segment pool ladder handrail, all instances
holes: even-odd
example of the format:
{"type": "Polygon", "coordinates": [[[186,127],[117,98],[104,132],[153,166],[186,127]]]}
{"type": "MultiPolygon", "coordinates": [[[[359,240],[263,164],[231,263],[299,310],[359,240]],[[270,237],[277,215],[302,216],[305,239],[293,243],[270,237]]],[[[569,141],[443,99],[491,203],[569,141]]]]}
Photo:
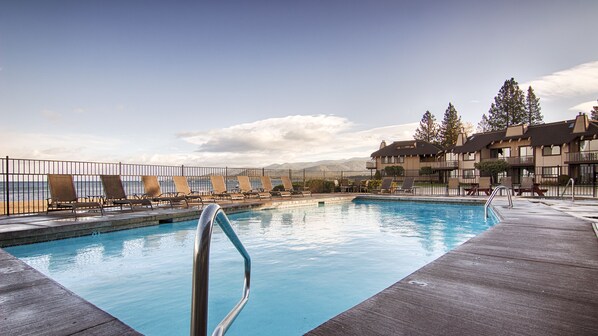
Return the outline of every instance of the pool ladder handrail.
{"type": "Polygon", "coordinates": [[[507,190],[507,193],[509,205],[508,207],[512,209],[513,205],[511,194],[511,189],[506,186],[502,185],[495,187],[484,206],[484,219],[488,218],[488,208],[496,195],[500,190],[507,190]]]}
{"type": "Polygon", "coordinates": [[[234,231],[227,216],[218,204],[209,204],[202,212],[196,232],[195,240],[193,264],[192,287],[191,324],[190,332],[191,336],[207,336],[208,318],[209,259],[210,245],[213,227],[215,220],[244,259],[244,285],[243,294],[241,299],[217,326],[211,335],[224,335],[248,301],[250,289],[251,261],[249,254],[234,231]]]}
{"type": "Polygon", "coordinates": [[[575,182],[573,178],[570,178],[567,183],[563,190],[560,197],[562,199],[568,187],[571,186],[572,190],[571,201],[574,202],[575,192],[575,182]]]}

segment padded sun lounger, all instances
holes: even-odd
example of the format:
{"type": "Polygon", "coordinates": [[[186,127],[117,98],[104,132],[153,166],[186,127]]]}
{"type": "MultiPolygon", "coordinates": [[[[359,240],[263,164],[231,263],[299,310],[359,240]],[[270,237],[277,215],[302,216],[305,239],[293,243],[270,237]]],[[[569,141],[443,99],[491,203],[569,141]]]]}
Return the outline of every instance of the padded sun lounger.
{"type": "Polygon", "coordinates": [[[311,191],[307,190],[308,189],[300,190],[295,190],[293,186],[291,180],[288,176],[281,176],[281,180],[285,191],[289,192],[293,195],[299,195],[304,196],[308,195],[311,196],[311,191]]]}
{"type": "Polygon", "coordinates": [[[401,187],[394,190],[395,193],[400,192],[413,193],[414,189],[414,177],[405,177],[401,187]]]}
{"type": "Polygon", "coordinates": [[[133,205],[145,206],[149,206],[153,210],[153,205],[149,199],[136,199],[128,198],[124,190],[124,189],[120,175],[99,175],[102,182],[105,196],[104,201],[104,206],[109,206],[113,205],[120,206],[121,210],[124,205],[129,206],[131,211],[134,211],[133,205]]]}
{"type": "Polygon", "coordinates": [[[264,198],[270,198],[273,196],[268,192],[263,192],[256,190],[252,188],[251,183],[248,176],[237,176],[237,177],[239,184],[239,191],[247,197],[256,197],[261,199],[264,198]]]}
{"type": "Polygon", "coordinates": [[[285,191],[274,191],[271,179],[269,176],[262,176],[261,179],[262,184],[262,188],[265,192],[269,192],[272,196],[287,197],[292,197],[291,192],[285,191]]]}
{"type": "Polygon", "coordinates": [[[159,182],[156,176],[142,176],[142,180],[144,187],[144,192],[145,192],[142,196],[143,198],[151,200],[153,202],[169,202],[171,209],[175,205],[185,205],[185,207],[188,207],[187,199],[183,196],[176,196],[162,193],[159,182]]]}
{"type": "Polygon", "coordinates": [[[190,186],[189,186],[187,178],[184,176],[173,176],[173,180],[177,194],[177,196],[182,196],[186,198],[188,203],[193,203],[199,201],[203,208],[204,201],[208,201],[215,202],[214,198],[210,195],[202,195],[198,192],[191,190],[190,186]]]}
{"type": "Polygon", "coordinates": [[[235,200],[245,200],[245,195],[238,193],[231,193],[227,190],[224,178],[224,176],[218,175],[214,175],[209,177],[210,178],[213,189],[212,195],[217,198],[225,200],[230,200],[231,202],[235,200]]]}
{"type": "Polygon", "coordinates": [[[75,214],[78,209],[99,209],[102,216],[104,214],[102,205],[98,202],[90,201],[79,201],[79,197],[77,195],[72,175],[62,174],[48,174],[48,181],[51,198],[48,199],[47,214],[49,211],[62,210],[70,210],[75,214]]]}

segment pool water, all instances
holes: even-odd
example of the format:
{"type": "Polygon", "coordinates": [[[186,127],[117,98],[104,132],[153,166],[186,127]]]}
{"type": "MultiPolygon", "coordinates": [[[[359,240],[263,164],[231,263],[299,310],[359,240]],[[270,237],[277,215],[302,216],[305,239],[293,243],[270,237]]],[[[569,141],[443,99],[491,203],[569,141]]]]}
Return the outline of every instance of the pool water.
{"type": "MultiPolygon", "coordinates": [[[[358,200],[339,204],[238,213],[229,216],[235,230],[252,258],[251,292],[249,302],[229,330],[228,335],[300,335],[382,290],[496,223],[494,218],[484,221],[483,206],[430,203],[372,201],[358,200]]],[[[89,301],[146,335],[189,335],[192,256],[197,220],[42,243],[12,247],[6,250],[89,301]]],[[[210,264],[209,325],[211,331],[242,296],[243,259],[217,227],[213,233],[210,264]]]]}

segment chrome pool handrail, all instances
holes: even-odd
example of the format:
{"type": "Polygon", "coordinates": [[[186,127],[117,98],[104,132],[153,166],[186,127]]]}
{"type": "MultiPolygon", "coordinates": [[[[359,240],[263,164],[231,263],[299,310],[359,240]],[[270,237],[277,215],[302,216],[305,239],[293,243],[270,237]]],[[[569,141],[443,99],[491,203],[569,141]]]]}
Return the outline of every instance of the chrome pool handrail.
{"type": "Polygon", "coordinates": [[[574,202],[575,192],[575,182],[573,178],[570,178],[567,183],[563,190],[560,197],[563,198],[564,195],[569,185],[571,185],[572,191],[571,201],[574,202]]]}
{"type": "Polygon", "coordinates": [[[510,188],[507,187],[503,185],[496,187],[486,202],[484,206],[484,219],[488,218],[488,208],[496,195],[500,190],[507,190],[508,201],[509,203],[509,208],[512,208],[513,206],[512,198],[511,197],[510,188]]]}
{"type": "Polygon", "coordinates": [[[209,256],[212,231],[215,220],[244,259],[244,285],[243,294],[241,299],[218,325],[213,331],[212,335],[224,335],[248,301],[250,289],[251,259],[249,255],[233,229],[228,218],[218,204],[210,204],[204,209],[198,222],[198,226],[196,231],[193,262],[192,289],[191,322],[190,336],[203,336],[207,335],[209,268],[209,256]]]}

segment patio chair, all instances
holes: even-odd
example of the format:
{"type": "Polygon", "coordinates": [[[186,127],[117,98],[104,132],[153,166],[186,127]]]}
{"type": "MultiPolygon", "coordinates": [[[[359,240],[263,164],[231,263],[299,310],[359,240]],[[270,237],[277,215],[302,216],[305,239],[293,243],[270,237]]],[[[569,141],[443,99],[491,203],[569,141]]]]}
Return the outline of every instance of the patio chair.
{"type": "Polygon", "coordinates": [[[98,208],[102,216],[104,213],[101,203],[92,201],[79,201],[79,197],[77,195],[72,175],[60,174],[48,174],[48,183],[51,197],[47,201],[47,209],[46,213],[57,210],[71,210],[76,216],[76,210],[81,209],[91,209],[98,208]]]}
{"type": "Polygon", "coordinates": [[[415,188],[414,185],[414,177],[405,177],[405,179],[404,179],[401,187],[394,190],[395,193],[399,192],[412,193],[413,193],[415,188]]]}
{"type": "Polygon", "coordinates": [[[239,184],[239,189],[241,193],[247,197],[256,197],[260,199],[265,198],[270,198],[273,196],[268,192],[261,192],[256,190],[252,188],[251,183],[248,176],[237,176],[237,177],[239,184]]]}
{"type": "Polygon", "coordinates": [[[534,183],[534,181],[532,177],[522,177],[520,186],[517,190],[517,195],[521,196],[524,192],[530,192],[532,196],[537,192],[538,196],[544,197],[546,195],[543,193],[547,192],[547,189],[540,189],[537,183],[534,183]]]}
{"type": "Polygon", "coordinates": [[[457,195],[460,195],[460,185],[459,178],[450,178],[448,179],[447,190],[447,195],[450,195],[450,190],[456,189],[457,191],[457,195]]]}
{"type": "Polygon", "coordinates": [[[172,208],[176,205],[185,205],[185,207],[189,207],[187,200],[184,196],[176,196],[172,194],[168,194],[162,193],[159,182],[156,176],[141,176],[144,187],[144,193],[141,197],[149,200],[153,202],[168,202],[172,208]]]}
{"type": "Polygon", "coordinates": [[[173,180],[175,187],[176,192],[176,196],[182,196],[186,198],[188,203],[195,203],[199,201],[203,207],[205,201],[215,201],[214,198],[209,195],[202,195],[198,192],[191,190],[190,186],[189,186],[187,178],[184,176],[173,176],[173,180]]]}
{"type": "Polygon", "coordinates": [[[511,176],[503,176],[500,181],[500,185],[503,186],[507,187],[512,193],[513,196],[515,194],[515,190],[513,189],[512,178],[511,176]]]}
{"type": "Polygon", "coordinates": [[[283,184],[284,190],[290,192],[292,196],[293,195],[299,195],[304,196],[308,195],[311,196],[311,191],[307,190],[308,189],[300,190],[295,190],[293,186],[291,180],[288,176],[281,176],[281,180],[283,184]]]}
{"type": "Polygon", "coordinates": [[[269,193],[273,196],[288,197],[292,197],[291,192],[285,191],[274,191],[273,188],[271,180],[272,179],[268,176],[261,176],[262,190],[269,193]]]}
{"type": "Polygon", "coordinates": [[[493,189],[492,190],[491,181],[491,177],[480,177],[479,180],[479,184],[477,188],[477,192],[483,191],[486,195],[490,195],[493,189]]]}
{"type": "Polygon", "coordinates": [[[131,211],[134,211],[134,205],[144,206],[148,206],[153,210],[153,206],[150,200],[146,199],[132,199],[126,196],[120,175],[99,175],[103,186],[105,196],[104,201],[104,206],[120,206],[121,211],[124,205],[129,206],[131,211]]]}
{"type": "Polygon", "coordinates": [[[211,175],[210,178],[213,190],[212,195],[217,198],[230,200],[231,202],[235,200],[245,200],[245,195],[238,193],[229,193],[227,190],[224,178],[224,176],[218,175],[211,175]]]}
{"type": "Polygon", "coordinates": [[[374,190],[374,193],[392,193],[394,189],[393,188],[392,184],[393,182],[393,178],[391,177],[386,177],[382,179],[382,181],[380,187],[374,190]]]}

